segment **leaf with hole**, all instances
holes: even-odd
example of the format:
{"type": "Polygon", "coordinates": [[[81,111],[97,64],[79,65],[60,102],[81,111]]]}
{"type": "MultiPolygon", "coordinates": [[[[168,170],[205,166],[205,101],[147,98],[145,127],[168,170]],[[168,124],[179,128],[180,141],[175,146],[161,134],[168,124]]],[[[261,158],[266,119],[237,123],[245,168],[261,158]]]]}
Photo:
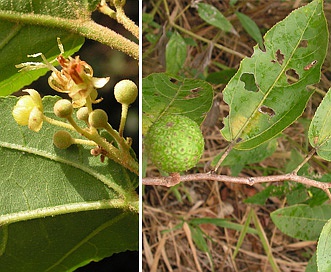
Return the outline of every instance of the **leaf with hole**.
{"type": "Polygon", "coordinates": [[[323,9],[323,1],[315,0],[309,4],[294,11],[282,21],[278,23],[267,32],[264,38],[265,51],[260,50],[256,45],[252,57],[243,59],[238,71],[228,84],[223,92],[225,102],[229,105],[230,109],[228,117],[224,119],[224,126],[222,133],[226,140],[233,141],[242,140],[235,144],[235,149],[251,149],[274,137],[291,124],[302,114],[308,100],[313,92],[307,89],[308,85],[318,82],[320,78],[320,70],[325,58],[328,42],[328,31],[323,9]],[[310,70],[304,68],[313,61],[317,62],[310,70]]]}
{"type": "Polygon", "coordinates": [[[207,113],[210,109],[213,101],[213,89],[208,83],[202,80],[177,77],[168,75],[163,73],[154,73],[143,79],[143,102],[142,106],[143,110],[143,133],[145,134],[151,124],[165,114],[179,114],[184,115],[201,124],[207,113]]]}

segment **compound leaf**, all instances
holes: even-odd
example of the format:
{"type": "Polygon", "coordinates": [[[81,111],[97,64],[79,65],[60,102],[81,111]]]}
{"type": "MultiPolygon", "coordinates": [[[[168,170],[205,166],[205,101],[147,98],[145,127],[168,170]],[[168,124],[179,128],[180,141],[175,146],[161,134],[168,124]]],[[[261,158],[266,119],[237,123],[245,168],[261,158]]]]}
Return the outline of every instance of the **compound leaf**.
{"type": "Polygon", "coordinates": [[[291,124],[301,115],[312,92],[307,89],[307,85],[314,84],[320,80],[320,70],[326,55],[328,40],[328,31],[323,9],[323,1],[315,0],[309,4],[294,11],[287,17],[268,31],[264,38],[265,51],[260,50],[256,45],[252,57],[243,60],[238,71],[225,88],[224,93],[224,100],[230,107],[229,115],[224,120],[225,127],[221,130],[226,140],[239,142],[234,147],[238,149],[251,149],[274,137],[291,124]]]}

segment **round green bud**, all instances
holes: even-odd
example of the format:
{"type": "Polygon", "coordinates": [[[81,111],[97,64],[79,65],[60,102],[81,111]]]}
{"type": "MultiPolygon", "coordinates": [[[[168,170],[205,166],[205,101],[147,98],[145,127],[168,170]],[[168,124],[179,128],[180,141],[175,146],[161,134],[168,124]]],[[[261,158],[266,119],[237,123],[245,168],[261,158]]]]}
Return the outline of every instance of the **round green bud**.
{"type": "Polygon", "coordinates": [[[88,121],[91,126],[95,128],[106,128],[108,123],[108,116],[106,112],[104,110],[100,109],[96,109],[89,114],[88,121]]]}
{"type": "Polygon", "coordinates": [[[129,80],[120,80],[114,87],[114,94],[116,99],[119,103],[129,105],[133,103],[136,99],[138,95],[138,90],[137,86],[133,81],[129,80]]]}
{"type": "Polygon", "coordinates": [[[77,118],[80,120],[84,121],[88,121],[89,114],[88,109],[87,107],[81,107],[81,109],[80,107],[76,113],[77,118]]]}
{"type": "Polygon", "coordinates": [[[65,149],[72,145],[74,143],[74,139],[72,137],[69,132],[62,130],[58,131],[53,135],[53,142],[55,146],[61,149],[65,149]]]}
{"type": "Polygon", "coordinates": [[[149,158],[158,169],[168,173],[175,173],[187,170],[193,167],[197,164],[203,153],[204,149],[204,139],[198,124],[188,117],[179,115],[168,115],[160,119],[150,127],[144,141],[146,150],[149,158]]]}
{"type": "Polygon", "coordinates": [[[55,115],[61,118],[66,118],[72,115],[73,111],[73,107],[72,104],[69,100],[65,99],[60,99],[62,100],[57,101],[54,106],[53,110],[54,110],[55,115]]]}

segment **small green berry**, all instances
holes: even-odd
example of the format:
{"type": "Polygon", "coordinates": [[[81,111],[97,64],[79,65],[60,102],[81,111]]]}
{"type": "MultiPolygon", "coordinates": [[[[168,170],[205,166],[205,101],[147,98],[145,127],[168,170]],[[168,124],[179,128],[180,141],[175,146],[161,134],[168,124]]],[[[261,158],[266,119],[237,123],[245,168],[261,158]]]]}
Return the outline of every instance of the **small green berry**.
{"type": "Polygon", "coordinates": [[[133,103],[136,99],[138,95],[138,90],[137,86],[133,81],[129,80],[121,80],[121,81],[117,83],[114,87],[114,94],[116,99],[119,103],[129,105],[133,103]]]}
{"type": "Polygon", "coordinates": [[[170,173],[185,171],[193,167],[197,164],[203,153],[204,149],[204,139],[198,124],[188,117],[179,115],[169,115],[164,117],[163,117],[151,126],[144,141],[147,153],[154,165],[160,170],[170,173]]]}
{"type": "Polygon", "coordinates": [[[62,130],[58,131],[53,135],[53,142],[55,146],[61,149],[65,149],[72,145],[74,143],[74,139],[72,137],[69,132],[62,130]]]}
{"type": "Polygon", "coordinates": [[[55,115],[61,118],[66,118],[72,115],[73,111],[73,107],[72,104],[69,100],[65,99],[60,99],[62,100],[57,101],[54,106],[53,110],[54,110],[55,115]]]}
{"type": "Polygon", "coordinates": [[[95,128],[106,128],[108,123],[108,116],[106,112],[104,110],[100,109],[95,109],[97,110],[92,111],[89,115],[88,121],[91,126],[95,128]]]}

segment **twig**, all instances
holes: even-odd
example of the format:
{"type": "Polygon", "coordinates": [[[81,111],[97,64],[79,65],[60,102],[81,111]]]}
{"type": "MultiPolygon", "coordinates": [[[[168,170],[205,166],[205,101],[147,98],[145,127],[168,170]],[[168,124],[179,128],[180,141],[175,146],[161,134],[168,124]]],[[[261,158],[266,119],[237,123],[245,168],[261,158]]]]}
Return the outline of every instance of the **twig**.
{"type": "Polygon", "coordinates": [[[318,188],[326,192],[331,200],[331,194],[329,190],[331,187],[331,183],[327,183],[318,181],[301,176],[291,173],[289,174],[268,176],[250,177],[235,177],[223,175],[219,175],[210,173],[200,173],[196,174],[191,174],[179,176],[179,178],[177,175],[175,180],[173,176],[163,177],[150,177],[142,179],[142,185],[160,185],[168,187],[172,187],[179,182],[181,182],[208,180],[240,184],[244,184],[252,186],[257,183],[274,182],[292,181],[318,188]]]}
{"type": "Polygon", "coordinates": [[[295,176],[298,172],[303,166],[303,165],[309,161],[315,153],[316,152],[315,148],[313,149],[312,149],[306,157],[296,168],[292,173],[293,174],[295,174],[295,176]]]}
{"type": "Polygon", "coordinates": [[[230,152],[233,148],[235,144],[239,142],[238,140],[236,141],[234,141],[229,144],[226,148],[226,149],[221,157],[215,167],[214,172],[218,172],[217,171],[221,164],[224,160],[229,154],[230,152]]]}

